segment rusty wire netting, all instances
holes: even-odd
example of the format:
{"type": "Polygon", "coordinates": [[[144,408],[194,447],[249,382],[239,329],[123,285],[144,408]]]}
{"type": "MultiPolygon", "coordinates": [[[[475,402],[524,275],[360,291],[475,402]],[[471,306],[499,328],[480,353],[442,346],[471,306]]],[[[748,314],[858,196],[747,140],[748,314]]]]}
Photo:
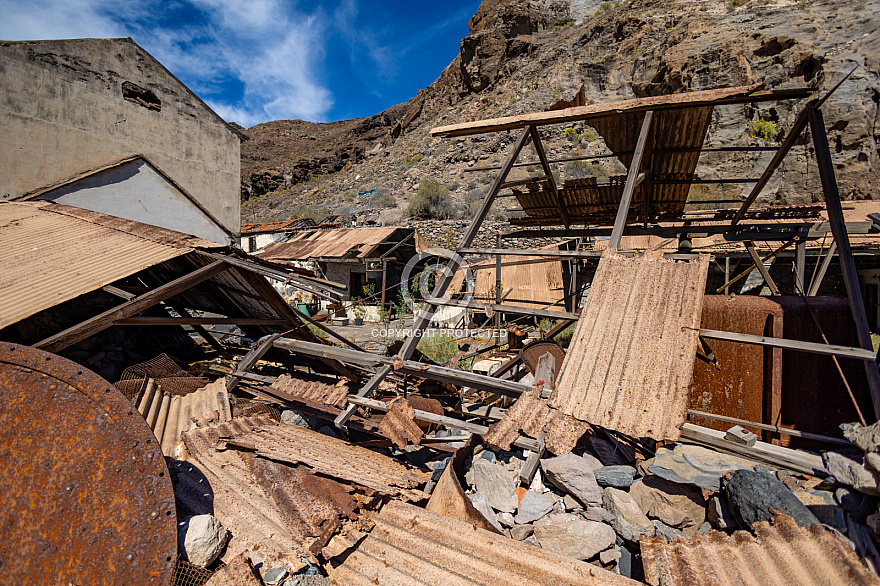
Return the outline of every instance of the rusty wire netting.
{"type": "Polygon", "coordinates": [[[180,555],[178,555],[175,566],[172,586],[203,586],[213,575],[217,571],[224,566],[221,562],[218,567],[211,570],[194,565],[185,559],[180,555]]]}
{"type": "Polygon", "coordinates": [[[273,419],[277,421],[281,421],[281,414],[279,410],[265,403],[238,398],[232,408],[233,418],[249,417],[261,414],[266,414],[273,419]]]}
{"type": "Polygon", "coordinates": [[[202,388],[210,382],[207,378],[190,374],[178,366],[171,357],[164,353],[148,361],[130,366],[124,370],[119,380],[114,386],[127,398],[132,401],[136,400],[147,379],[153,378],[166,394],[183,396],[202,388]]]}

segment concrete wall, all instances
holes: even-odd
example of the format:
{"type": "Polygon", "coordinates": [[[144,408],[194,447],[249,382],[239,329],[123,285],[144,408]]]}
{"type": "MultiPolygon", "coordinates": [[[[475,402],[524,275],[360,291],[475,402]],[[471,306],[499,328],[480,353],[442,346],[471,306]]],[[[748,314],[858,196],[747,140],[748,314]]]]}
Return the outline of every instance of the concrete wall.
{"type": "Polygon", "coordinates": [[[0,42],[0,131],[4,147],[0,151],[0,195],[18,196],[88,170],[136,154],[143,154],[185,189],[229,231],[236,234],[240,231],[240,148],[238,136],[210,109],[151,56],[130,39],[83,39],[58,41],[0,42]],[[160,112],[123,98],[123,82],[130,82],[154,93],[161,103],[160,112]]]}
{"type": "Polygon", "coordinates": [[[142,159],[136,159],[59,187],[41,195],[37,199],[48,200],[62,204],[90,210],[183,232],[226,245],[234,244],[232,237],[200,209],[183,193],[142,159]]]}

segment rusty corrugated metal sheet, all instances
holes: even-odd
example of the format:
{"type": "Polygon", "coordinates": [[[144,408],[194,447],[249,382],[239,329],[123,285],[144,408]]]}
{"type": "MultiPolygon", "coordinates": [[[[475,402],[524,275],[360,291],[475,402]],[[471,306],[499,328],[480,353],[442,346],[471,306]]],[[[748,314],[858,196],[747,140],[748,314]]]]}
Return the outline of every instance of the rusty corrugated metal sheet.
{"type": "Polygon", "coordinates": [[[755,535],[740,530],[729,536],[718,531],[692,537],[688,540],[676,539],[668,544],[661,536],[641,537],[641,552],[647,582],[653,586],[682,586],[712,584],[747,586],[820,586],[876,585],[880,583],[857,558],[850,547],[829,531],[816,524],[808,528],[801,528],[788,516],[778,514],[773,517],[773,524],[762,521],[754,524],[755,535]]]}
{"type": "Polygon", "coordinates": [[[330,479],[316,476],[304,466],[292,466],[256,456],[252,453],[226,449],[219,450],[221,437],[244,433],[272,422],[264,416],[237,419],[208,428],[191,430],[183,435],[189,454],[187,462],[178,462],[175,469],[178,500],[188,513],[199,514],[205,506],[204,495],[210,495],[208,504],[217,518],[231,531],[241,547],[242,542],[259,551],[271,561],[281,561],[320,551],[345,520],[357,518],[357,502],[342,485],[330,479]]]}
{"type": "Polygon", "coordinates": [[[377,246],[394,235],[401,228],[393,227],[384,228],[345,228],[322,230],[307,230],[293,234],[286,242],[269,244],[257,257],[272,261],[299,260],[311,258],[360,258],[368,256],[377,246]]]}
{"type": "Polygon", "coordinates": [[[430,474],[368,449],[298,426],[282,425],[270,420],[250,430],[237,431],[221,426],[212,429],[229,443],[254,450],[257,454],[278,461],[305,464],[321,473],[355,483],[383,493],[415,501],[427,499],[428,495],[416,488],[428,482],[430,474]]]}
{"type": "Polygon", "coordinates": [[[186,253],[191,249],[153,241],[124,231],[53,211],[65,207],[57,204],[24,202],[20,203],[0,203],[0,266],[5,267],[0,276],[0,329],[49,308],[166,260],[186,253]]]}
{"type": "Polygon", "coordinates": [[[550,401],[551,406],[577,419],[625,433],[634,437],[651,437],[655,439],[677,439],[684,421],[697,341],[703,294],[708,270],[708,258],[705,254],[690,262],[665,261],[657,255],[630,259],[621,255],[605,253],[601,260],[550,401]]]}
{"type": "Polygon", "coordinates": [[[519,436],[520,431],[532,438],[537,438],[550,414],[550,410],[546,400],[541,398],[542,388],[536,387],[521,394],[514,403],[506,412],[503,418],[490,426],[489,431],[482,439],[493,449],[510,450],[511,445],[519,436]]]}
{"type": "Polygon", "coordinates": [[[268,233],[294,230],[317,226],[315,222],[308,218],[299,218],[299,219],[275,222],[243,224],[241,226],[241,234],[244,235],[268,233]]]}
{"type": "Polygon", "coordinates": [[[47,352],[8,343],[0,345],[0,486],[5,504],[0,508],[2,582],[6,584],[171,584],[177,550],[174,493],[160,448],[141,417],[134,413],[129,402],[105,380],[75,363],[47,352]]]}
{"type": "Polygon", "coordinates": [[[378,428],[381,435],[390,440],[400,449],[404,449],[408,442],[418,446],[424,434],[422,430],[414,420],[414,410],[407,399],[403,397],[398,397],[385,404],[388,406],[388,411],[383,418],[378,428]]]}
{"type": "Polygon", "coordinates": [[[422,584],[442,586],[457,585],[518,586],[529,585],[575,586],[596,585],[611,586],[636,585],[634,581],[590,564],[569,558],[478,528],[473,525],[397,501],[385,504],[380,513],[370,515],[376,526],[340,566],[329,569],[329,579],[337,586],[422,584]]]}
{"type": "Polygon", "coordinates": [[[348,381],[343,380],[336,382],[328,378],[297,372],[295,377],[285,373],[280,376],[269,386],[275,394],[284,398],[300,398],[340,408],[346,406],[348,394],[353,391],[352,384],[348,381]]]}

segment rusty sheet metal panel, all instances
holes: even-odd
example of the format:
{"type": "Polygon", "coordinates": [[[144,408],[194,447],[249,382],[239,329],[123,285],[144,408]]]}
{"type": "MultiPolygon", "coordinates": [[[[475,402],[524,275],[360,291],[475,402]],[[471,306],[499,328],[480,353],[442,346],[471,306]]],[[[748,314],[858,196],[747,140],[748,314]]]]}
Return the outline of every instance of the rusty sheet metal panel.
{"type": "Polygon", "coordinates": [[[520,395],[514,403],[506,412],[503,418],[490,426],[489,431],[482,439],[493,449],[510,450],[512,443],[518,438],[521,431],[530,437],[535,438],[540,434],[550,414],[550,410],[546,400],[541,398],[542,388],[536,387],[520,395]]]}
{"type": "Polygon", "coordinates": [[[346,407],[347,396],[350,392],[354,392],[351,383],[345,380],[337,382],[330,378],[300,373],[296,373],[296,378],[288,374],[283,374],[274,381],[270,387],[274,393],[281,397],[289,399],[295,398],[304,399],[340,408],[346,407]]]}
{"type": "MultiPolygon", "coordinates": [[[[781,424],[803,431],[842,438],[839,423],[857,421],[856,412],[831,357],[812,354],[785,349],[782,353],[782,377],[781,424]]],[[[809,297],[808,302],[830,343],[847,346],[860,346],[848,302],[845,298],[825,297],[809,297]]],[[[768,298],[780,304],[784,313],[782,338],[821,343],[825,343],[803,299],[798,296],[781,296],[768,298]]],[[[839,363],[864,415],[870,420],[873,409],[864,368],[859,360],[839,359],[839,363]]],[[[807,449],[827,448],[827,445],[815,444],[801,438],[790,438],[790,445],[807,449]]]]}
{"type": "Polygon", "coordinates": [[[174,495],[165,461],[150,430],[128,401],[105,380],[77,364],[53,354],[18,345],[0,344],[0,483],[4,501],[0,514],[3,537],[0,541],[0,566],[5,584],[170,584],[177,552],[174,495]]]}
{"type": "Polygon", "coordinates": [[[406,398],[398,397],[387,403],[388,409],[379,426],[379,431],[382,436],[390,440],[400,449],[404,449],[408,442],[418,446],[424,434],[422,430],[414,420],[414,409],[406,398]]]}
{"type": "MultiPolygon", "coordinates": [[[[721,340],[707,340],[706,342],[720,369],[709,363],[705,348],[700,348],[694,364],[694,373],[687,408],[761,423],[774,424],[778,422],[781,400],[782,370],[782,350],[721,340]]],[[[783,311],[779,304],[765,297],[704,295],[701,323],[702,328],[764,336],[782,337],[783,311]]],[[[705,418],[692,417],[690,422],[724,432],[733,424],[705,418]]],[[[754,428],[749,429],[763,437],[764,441],[771,441],[774,434],[754,428]]]]}
{"type": "Polygon", "coordinates": [[[388,584],[425,584],[441,586],[471,584],[494,586],[551,585],[556,586],[593,585],[614,586],[633,585],[637,582],[592,565],[556,554],[476,527],[470,524],[397,501],[391,501],[383,507],[380,513],[370,515],[376,526],[340,566],[329,570],[330,583],[341,586],[388,584]]]}
{"type": "Polygon", "coordinates": [[[662,537],[642,537],[640,541],[646,581],[653,586],[684,586],[710,584],[725,584],[743,586],[789,585],[794,586],[833,586],[876,585],[880,583],[857,558],[851,549],[832,533],[816,524],[808,528],[801,528],[789,517],[778,513],[773,518],[772,525],[764,521],[755,523],[755,536],[745,531],[738,531],[729,536],[718,531],[695,536],[688,540],[677,539],[668,544],[662,537]]]}
{"type": "MultiPolygon", "coordinates": [[[[381,228],[347,228],[310,230],[294,233],[286,242],[269,244],[258,257],[263,259],[276,261],[297,260],[312,258],[359,258],[368,256],[380,244],[393,236],[401,228],[393,227],[383,227],[381,228]]],[[[400,238],[405,237],[402,230],[400,238]]]]}
{"type": "Polygon", "coordinates": [[[660,258],[659,254],[629,259],[609,249],[602,257],[550,401],[551,406],[574,418],[633,436],[676,440],[685,421],[688,388],[691,381],[703,297],[708,269],[708,255],[688,262],[677,262],[660,258]]]}
{"type": "Polygon", "coordinates": [[[62,206],[40,202],[44,205],[32,203],[0,203],[0,266],[4,267],[0,277],[0,329],[39,312],[99,288],[155,264],[188,252],[188,248],[167,245],[94,223],[51,211],[62,206]]]}
{"type": "Polygon", "coordinates": [[[308,554],[309,547],[322,530],[333,525],[335,512],[348,516],[351,508],[338,506],[330,487],[321,482],[315,483],[305,477],[306,472],[281,464],[265,461],[250,454],[232,450],[218,450],[214,447],[221,434],[241,433],[265,424],[269,419],[260,416],[240,419],[208,428],[192,430],[182,434],[190,457],[186,462],[176,462],[173,471],[181,506],[190,514],[213,513],[233,534],[235,538],[257,549],[272,563],[308,554]],[[209,495],[207,511],[203,497],[209,495]]]}
{"type": "Polygon", "coordinates": [[[255,450],[258,455],[285,462],[305,464],[318,472],[374,489],[384,494],[394,495],[412,501],[426,500],[429,496],[415,487],[426,484],[431,474],[373,451],[299,426],[282,425],[270,420],[255,428],[244,432],[224,431],[224,425],[214,428],[228,443],[255,450]]]}

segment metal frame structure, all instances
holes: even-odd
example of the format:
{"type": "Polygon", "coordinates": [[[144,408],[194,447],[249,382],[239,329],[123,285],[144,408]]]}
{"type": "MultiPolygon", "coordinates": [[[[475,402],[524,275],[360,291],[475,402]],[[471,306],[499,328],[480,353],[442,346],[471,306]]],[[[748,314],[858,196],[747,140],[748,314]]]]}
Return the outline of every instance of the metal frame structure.
{"type": "MultiPolygon", "coordinates": [[[[734,88],[570,108],[554,112],[530,114],[437,128],[432,131],[432,136],[451,137],[516,129],[521,129],[513,148],[456,250],[459,256],[449,262],[437,284],[425,313],[416,317],[412,333],[405,340],[394,360],[378,365],[374,375],[358,392],[357,397],[365,398],[371,395],[394,368],[394,362],[406,364],[439,305],[462,305],[462,302],[437,300],[446,292],[463,254],[520,255],[578,258],[596,256],[591,252],[471,248],[473,242],[500,191],[519,182],[505,182],[514,166],[533,164],[517,162],[526,144],[532,141],[545,176],[535,178],[547,185],[565,229],[553,231],[553,236],[577,237],[608,230],[604,228],[573,229],[550,168],[551,162],[546,157],[537,127],[629,112],[644,112],[611,235],[610,247],[617,247],[624,232],[635,188],[651,182],[651,162],[650,138],[655,112],[673,109],[713,107],[719,105],[805,98],[812,90],[761,91],[760,85],[746,88],[734,88]]],[[[750,215],[750,207],[809,123],[819,165],[830,229],[842,264],[848,298],[858,333],[860,348],[836,349],[830,346],[813,348],[800,341],[776,339],[771,341],[739,338],[743,342],[778,346],[859,358],[864,363],[876,417],[880,418],[880,379],[848,236],[848,227],[844,221],[821,111],[822,100],[812,100],[798,115],[793,127],[758,180],[742,180],[738,182],[755,182],[755,186],[728,226],[719,227],[717,231],[742,233],[767,229],[767,225],[745,225],[739,223],[750,215]]],[[[577,320],[578,314],[508,307],[498,303],[490,306],[496,311],[577,320]]],[[[659,231],[647,226],[651,202],[646,195],[643,201],[645,226],[628,228],[633,232],[655,234],[659,231]]],[[[804,247],[800,245],[795,248],[800,273],[799,292],[804,293],[803,272],[804,247]]],[[[753,247],[749,251],[756,267],[761,270],[771,289],[775,287],[753,247]]],[[[334,421],[341,428],[358,407],[353,402],[334,421]]],[[[680,236],[695,230],[686,226],[665,229],[670,233],[680,236]]],[[[757,150],[753,147],[725,147],[724,151],[757,150]]],[[[823,275],[831,257],[830,253],[823,264],[823,275]]],[[[464,306],[483,308],[482,304],[469,303],[464,306]]],[[[777,230],[790,227],[783,224],[772,226],[777,230]]],[[[804,231],[802,223],[790,229],[804,231]]],[[[703,151],[701,146],[682,151],[703,151]]],[[[716,337],[724,333],[705,332],[716,337]]],[[[797,238],[797,231],[787,239],[797,238]]],[[[701,182],[692,179],[686,183],[701,182]]]]}

